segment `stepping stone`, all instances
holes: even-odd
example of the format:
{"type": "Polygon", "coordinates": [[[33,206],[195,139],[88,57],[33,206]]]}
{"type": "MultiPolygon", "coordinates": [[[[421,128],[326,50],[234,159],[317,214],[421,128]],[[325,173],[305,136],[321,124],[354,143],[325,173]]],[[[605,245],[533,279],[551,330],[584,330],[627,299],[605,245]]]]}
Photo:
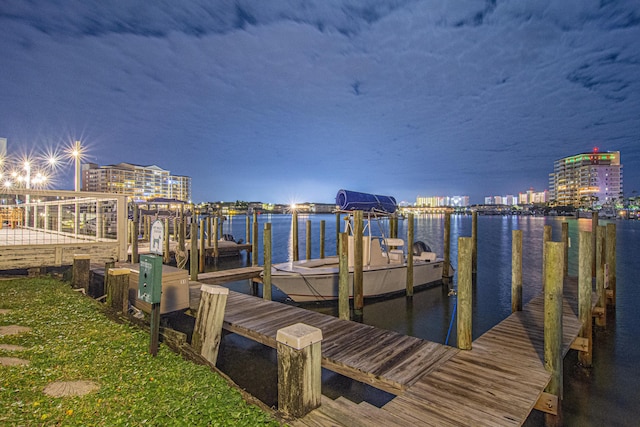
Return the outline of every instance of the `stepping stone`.
{"type": "Polygon", "coordinates": [[[9,309],[0,309],[0,315],[8,314],[12,311],[9,309]]]}
{"type": "Polygon", "coordinates": [[[76,396],[81,396],[89,393],[95,390],[99,389],[99,385],[93,381],[83,380],[77,381],[64,381],[51,383],[44,388],[44,393],[49,396],[55,397],[76,396]]]}
{"type": "Polygon", "coordinates": [[[20,366],[27,365],[29,364],[29,360],[11,357],[0,357],[0,366],[20,366]]]}
{"type": "Polygon", "coordinates": [[[19,345],[5,344],[4,344],[0,344],[0,350],[13,351],[23,351],[27,348],[19,345]]]}
{"type": "Polygon", "coordinates": [[[7,326],[0,326],[0,337],[8,335],[17,335],[22,333],[25,332],[31,331],[31,328],[17,325],[11,325],[7,326]]]}

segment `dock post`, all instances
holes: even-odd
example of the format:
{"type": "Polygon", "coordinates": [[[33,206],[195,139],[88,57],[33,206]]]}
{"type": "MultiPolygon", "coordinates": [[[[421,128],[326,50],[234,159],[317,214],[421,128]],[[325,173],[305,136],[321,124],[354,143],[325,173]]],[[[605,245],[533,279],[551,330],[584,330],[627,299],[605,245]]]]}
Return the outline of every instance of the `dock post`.
{"type": "Polygon", "coordinates": [[[451,227],[451,213],[446,211],[445,216],[444,239],[444,257],[443,270],[442,274],[443,284],[448,286],[450,282],[450,271],[451,261],[450,257],[451,237],[450,231],[451,227]]]}
{"type": "Polygon", "coordinates": [[[607,307],[607,301],[604,276],[604,268],[606,252],[606,226],[597,226],[596,231],[596,289],[598,300],[597,307],[599,308],[600,312],[596,319],[596,325],[602,327],[606,327],[607,307]]]}
{"type": "Polygon", "coordinates": [[[336,239],[336,254],[340,253],[340,248],[339,237],[341,233],[340,229],[341,223],[340,213],[336,211],[335,215],[335,219],[336,239]]]}
{"type": "Polygon", "coordinates": [[[512,298],[511,309],[513,313],[517,311],[522,311],[522,265],[522,230],[514,230],[512,232],[512,290],[511,288],[512,298]]]}
{"type": "Polygon", "coordinates": [[[164,237],[163,258],[163,262],[167,265],[170,261],[170,240],[169,223],[169,219],[165,217],[164,222],[164,237]]]}
{"type": "Polygon", "coordinates": [[[213,255],[215,259],[216,263],[217,262],[219,255],[218,243],[219,239],[218,226],[218,217],[216,217],[215,219],[214,217],[213,238],[213,255]]]}
{"type": "Polygon", "coordinates": [[[593,211],[592,214],[591,226],[592,228],[592,246],[593,250],[592,255],[592,277],[596,277],[596,263],[597,247],[596,249],[597,243],[597,228],[599,224],[599,216],[597,211],[593,211]]]}
{"type": "Polygon", "coordinates": [[[253,224],[252,255],[252,266],[258,266],[258,245],[259,241],[258,224],[257,212],[253,211],[253,224]]]}
{"type": "Polygon", "coordinates": [[[222,329],[227,298],[229,291],[227,287],[208,285],[201,285],[201,296],[192,339],[192,346],[196,352],[201,355],[214,366],[216,364],[219,346],[222,336],[222,329]]]}
{"type": "Polygon", "coordinates": [[[205,269],[206,254],[205,245],[205,220],[201,218],[200,222],[199,239],[198,241],[199,245],[199,267],[198,271],[201,273],[204,273],[205,269]]]}
{"type": "Polygon", "coordinates": [[[606,225],[606,259],[608,282],[608,287],[607,294],[608,304],[615,309],[616,303],[616,227],[616,223],[610,223],[606,225]]]}
{"type": "MultiPolygon", "coordinates": [[[[245,228],[246,236],[246,240],[247,244],[250,244],[252,242],[251,235],[251,220],[248,212],[247,211],[246,218],[245,228]]],[[[220,233],[221,235],[224,233],[220,233]]]]}
{"type": "Polygon", "coordinates": [[[272,300],[271,270],[272,266],[272,240],[271,223],[264,223],[263,236],[264,256],[263,279],[263,299],[268,300],[272,300]]]}
{"type": "Polygon", "coordinates": [[[458,292],[457,297],[458,301],[457,320],[457,340],[458,348],[464,350],[471,350],[472,346],[472,275],[472,255],[473,239],[470,237],[458,237],[458,292]]]}
{"type": "Polygon", "coordinates": [[[478,243],[477,233],[478,225],[477,227],[478,219],[478,215],[477,211],[473,211],[472,216],[472,272],[473,276],[477,274],[477,241],[478,243]]]}
{"type": "Polygon", "coordinates": [[[354,251],[353,284],[354,310],[354,314],[358,316],[362,316],[364,303],[363,294],[363,211],[357,209],[354,213],[354,229],[353,233],[354,239],[354,251]]]}
{"type": "Polygon", "coordinates": [[[583,367],[592,367],[592,351],[593,347],[592,332],[592,287],[591,264],[592,254],[591,237],[591,233],[587,231],[580,231],[579,236],[579,253],[578,290],[579,319],[582,325],[582,329],[579,336],[587,340],[587,350],[578,352],[578,358],[583,367]]]}
{"type": "Polygon", "coordinates": [[[128,310],[128,295],[130,270],[127,268],[111,268],[105,273],[110,276],[107,282],[107,289],[105,289],[106,301],[107,306],[126,314],[128,310]]]}
{"type": "Polygon", "coordinates": [[[545,390],[546,393],[557,397],[557,409],[556,414],[545,413],[545,422],[547,426],[554,425],[562,426],[562,419],[561,404],[563,392],[563,353],[562,348],[563,326],[562,321],[563,317],[563,259],[564,253],[563,242],[545,242],[544,259],[545,266],[544,286],[544,361],[545,369],[551,373],[551,378],[545,390]]]}
{"type": "Polygon", "coordinates": [[[132,240],[132,249],[131,262],[135,264],[135,263],[139,263],[138,245],[139,225],[139,219],[138,214],[139,214],[137,205],[134,205],[133,212],[132,240]]]}
{"type": "Polygon", "coordinates": [[[348,233],[344,232],[339,234],[338,240],[339,248],[338,254],[339,258],[339,286],[338,297],[339,319],[350,320],[349,301],[349,277],[348,254],[348,233]]]}
{"type": "Polygon", "coordinates": [[[197,225],[195,221],[192,221],[190,227],[190,253],[189,257],[190,261],[190,279],[193,281],[197,281],[198,277],[198,257],[197,234],[197,225]]]}
{"type": "Polygon", "coordinates": [[[408,216],[407,239],[407,261],[406,284],[406,291],[407,297],[413,297],[414,291],[414,279],[413,274],[414,270],[413,259],[414,229],[414,217],[413,213],[409,213],[408,216]]]}
{"type": "Polygon", "coordinates": [[[320,224],[320,259],[324,259],[325,257],[325,233],[326,221],[321,219],[320,224]]]}
{"type": "Polygon", "coordinates": [[[311,229],[311,220],[306,220],[306,229],[305,227],[306,235],[305,233],[306,241],[306,248],[305,255],[307,260],[311,259],[311,229]]]}
{"type": "Polygon", "coordinates": [[[542,279],[544,282],[546,265],[544,260],[545,260],[546,243],[552,241],[552,229],[551,225],[545,225],[543,231],[543,241],[542,246],[543,244],[542,265],[542,279]]]}
{"type": "Polygon", "coordinates": [[[278,375],[278,410],[288,415],[300,418],[321,405],[321,352],[322,330],[305,324],[298,323],[277,331],[276,339],[277,343],[278,375]]]}
{"type": "Polygon", "coordinates": [[[85,293],[89,290],[90,267],[90,254],[73,254],[72,279],[72,287],[75,289],[83,289],[85,293]]]}
{"type": "Polygon", "coordinates": [[[297,211],[294,210],[292,214],[292,261],[299,261],[298,244],[298,220],[297,211]]]}
{"type": "Polygon", "coordinates": [[[561,240],[564,245],[564,269],[563,276],[568,278],[568,270],[569,258],[568,260],[569,252],[569,224],[565,220],[562,224],[562,229],[561,240]]]}
{"type": "Polygon", "coordinates": [[[212,217],[208,215],[207,220],[207,245],[210,249],[212,246],[212,241],[213,229],[212,231],[213,226],[212,217]]]}

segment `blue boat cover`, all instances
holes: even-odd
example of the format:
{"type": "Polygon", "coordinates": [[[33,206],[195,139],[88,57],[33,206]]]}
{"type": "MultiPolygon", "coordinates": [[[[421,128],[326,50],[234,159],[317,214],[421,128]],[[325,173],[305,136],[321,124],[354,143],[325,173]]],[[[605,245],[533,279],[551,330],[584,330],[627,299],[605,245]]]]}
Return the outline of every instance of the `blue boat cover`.
{"type": "Polygon", "coordinates": [[[391,196],[387,196],[377,195],[352,191],[342,189],[338,191],[336,198],[336,203],[340,210],[344,210],[381,211],[389,213],[395,213],[397,204],[395,198],[391,196]]]}

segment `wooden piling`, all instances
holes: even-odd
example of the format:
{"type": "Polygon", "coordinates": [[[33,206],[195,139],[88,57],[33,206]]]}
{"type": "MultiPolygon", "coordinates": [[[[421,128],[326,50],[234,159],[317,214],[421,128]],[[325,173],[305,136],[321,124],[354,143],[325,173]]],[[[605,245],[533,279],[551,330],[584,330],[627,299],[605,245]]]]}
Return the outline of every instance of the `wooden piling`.
{"type": "Polygon", "coordinates": [[[321,402],[321,352],[322,330],[305,324],[299,323],[277,331],[276,339],[277,343],[278,375],[278,410],[292,417],[300,418],[319,406],[321,402]]]}
{"type": "Polygon", "coordinates": [[[197,225],[195,221],[192,221],[190,227],[190,257],[189,255],[190,263],[190,278],[193,282],[198,280],[198,256],[197,233],[197,225]]]}
{"type": "Polygon", "coordinates": [[[127,313],[128,309],[128,300],[129,278],[130,270],[127,268],[112,268],[106,272],[110,276],[107,282],[107,289],[105,289],[106,299],[106,305],[111,308],[123,313],[127,313]]]}
{"type": "Polygon", "coordinates": [[[338,295],[339,299],[338,303],[339,319],[350,320],[349,301],[349,277],[348,254],[348,233],[344,232],[339,234],[338,238],[339,248],[338,254],[339,260],[339,288],[338,295]]]}
{"type": "Polygon", "coordinates": [[[306,220],[306,225],[305,229],[306,233],[305,237],[306,239],[306,247],[305,254],[306,258],[304,259],[310,260],[311,258],[311,243],[312,237],[311,239],[312,232],[311,234],[312,229],[311,224],[311,220],[306,220]]]}
{"type": "Polygon", "coordinates": [[[357,209],[354,213],[354,228],[353,232],[354,240],[354,256],[353,281],[354,314],[361,316],[362,314],[364,304],[363,295],[363,211],[357,209]]]}
{"type": "Polygon", "coordinates": [[[164,222],[164,233],[163,262],[167,265],[170,261],[170,240],[169,219],[165,217],[164,222]]]}
{"type": "Polygon", "coordinates": [[[340,253],[340,248],[339,237],[341,233],[341,220],[340,213],[336,211],[335,216],[335,222],[336,242],[336,254],[340,253]]]}
{"type": "Polygon", "coordinates": [[[444,249],[443,276],[443,283],[448,286],[449,285],[450,275],[451,257],[450,259],[451,235],[450,231],[451,227],[451,213],[446,211],[445,216],[444,239],[444,249]]]}
{"type": "MultiPolygon", "coordinates": [[[[252,242],[251,231],[251,218],[248,212],[247,211],[245,224],[246,240],[247,244],[249,244],[252,242]]],[[[224,233],[220,233],[221,235],[224,233]]]]}
{"type": "Polygon", "coordinates": [[[546,243],[552,241],[552,229],[551,225],[545,225],[543,231],[543,241],[542,245],[543,250],[542,259],[543,259],[542,266],[542,277],[544,281],[546,265],[544,261],[545,257],[546,245],[546,243]]]}
{"type": "Polygon", "coordinates": [[[545,369],[551,373],[551,378],[544,392],[558,397],[557,415],[545,414],[546,425],[562,425],[561,406],[563,391],[563,350],[562,345],[563,327],[562,323],[563,315],[563,278],[564,246],[562,242],[554,242],[550,241],[545,243],[544,258],[545,269],[544,284],[544,361],[545,369]]]}
{"type": "Polygon", "coordinates": [[[414,232],[414,217],[413,213],[409,213],[408,216],[407,239],[407,262],[406,285],[406,293],[408,297],[412,297],[414,293],[414,275],[413,254],[414,232]]]}
{"type": "Polygon", "coordinates": [[[597,247],[596,249],[597,241],[597,228],[599,224],[599,216],[597,211],[593,211],[592,214],[591,226],[592,238],[592,277],[596,277],[596,263],[597,247]]]}
{"type": "Polygon", "coordinates": [[[616,223],[610,223],[606,225],[606,262],[607,268],[608,288],[607,293],[608,305],[614,309],[616,305],[616,283],[617,279],[616,274],[616,223]]]}
{"type": "Polygon", "coordinates": [[[522,311],[522,290],[522,230],[512,230],[512,301],[511,305],[512,313],[518,311],[522,311]]]}
{"type": "Polygon", "coordinates": [[[206,243],[205,230],[205,220],[201,218],[200,222],[199,237],[198,244],[199,242],[199,267],[198,271],[201,273],[205,273],[206,250],[205,243],[206,243]]]}
{"type": "Polygon", "coordinates": [[[478,240],[477,235],[477,227],[478,215],[477,211],[473,211],[472,216],[472,274],[477,274],[477,244],[478,240]]]}
{"type": "Polygon", "coordinates": [[[582,329],[579,336],[587,340],[587,350],[578,352],[578,357],[579,361],[584,367],[592,367],[592,349],[593,345],[592,334],[592,283],[591,268],[592,250],[591,233],[587,231],[579,231],[579,258],[578,281],[578,310],[579,319],[582,325],[582,329]]]}
{"type": "Polygon", "coordinates": [[[213,226],[213,221],[211,216],[207,216],[207,245],[210,249],[212,246],[213,226]]]}
{"type": "Polygon", "coordinates": [[[472,266],[472,255],[473,239],[469,237],[458,237],[458,287],[457,302],[458,306],[457,313],[457,340],[458,348],[464,350],[471,350],[472,346],[472,283],[473,279],[472,266]]]}
{"type": "Polygon", "coordinates": [[[604,273],[606,252],[606,226],[596,226],[596,289],[598,301],[597,305],[602,315],[597,316],[595,322],[598,327],[606,327],[607,301],[604,277],[604,273]]]}
{"type": "Polygon", "coordinates": [[[108,272],[110,268],[115,268],[115,262],[112,258],[112,260],[105,262],[104,275],[102,292],[98,292],[90,293],[90,296],[95,297],[93,298],[101,297],[105,295],[108,287],[109,276],[108,272]]]}
{"type": "Polygon", "coordinates": [[[213,365],[216,364],[219,346],[222,336],[222,329],[227,298],[229,291],[227,287],[208,285],[201,285],[201,296],[194,329],[192,341],[192,346],[196,352],[200,354],[213,365]]]}
{"type": "Polygon", "coordinates": [[[564,269],[563,276],[566,277],[568,276],[568,266],[569,262],[568,258],[569,252],[569,225],[566,221],[562,223],[562,231],[561,240],[564,245],[564,269]]]}
{"type": "Polygon", "coordinates": [[[137,205],[134,205],[133,212],[133,216],[132,239],[132,247],[131,262],[135,264],[135,263],[139,263],[138,242],[139,228],[139,224],[138,209],[137,205]]]}
{"type": "Polygon", "coordinates": [[[219,248],[218,250],[219,245],[218,218],[218,217],[214,218],[213,236],[212,241],[213,239],[213,255],[216,262],[219,256],[219,248]]]}
{"type": "Polygon", "coordinates": [[[253,233],[252,244],[252,266],[258,266],[258,248],[259,242],[258,223],[257,212],[253,211],[253,233]]]}
{"type": "Polygon", "coordinates": [[[72,279],[72,287],[75,289],[83,289],[85,293],[89,290],[90,268],[90,254],[73,254],[72,279]]]}
{"type": "Polygon", "coordinates": [[[263,285],[263,299],[268,300],[272,300],[272,286],[271,279],[272,257],[272,236],[271,223],[265,223],[263,231],[264,262],[263,279],[262,277],[263,285]]]}
{"type": "Polygon", "coordinates": [[[299,261],[298,242],[298,218],[297,211],[294,210],[292,214],[292,261],[299,261]]]}
{"type": "Polygon", "coordinates": [[[320,259],[324,259],[325,257],[325,233],[326,221],[321,219],[320,224],[320,259]]]}

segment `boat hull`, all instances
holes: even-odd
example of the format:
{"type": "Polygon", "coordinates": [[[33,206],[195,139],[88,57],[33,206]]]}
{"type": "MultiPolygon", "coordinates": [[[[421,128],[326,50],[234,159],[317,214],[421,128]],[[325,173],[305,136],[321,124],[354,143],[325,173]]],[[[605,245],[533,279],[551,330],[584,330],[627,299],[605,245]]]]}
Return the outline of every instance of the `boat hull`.
{"type": "MultiPolygon", "coordinates": [[[[330,258],[324,261],[317,260],[292,262],[277,264],[272,267],[271,278],[272,284],[276,286],[294,301],[298,302],[329,301],[338,299],[338,291],[339,273],[336,259],[330,258]]],[[[391,264],[382,266],[363,267],[363,292],[365,298],[381,297],[404,291],[406,290],[406,280],[407,268],[406,264],[391,264]]],[[[442,280],[443,260],[437,259],[431,262],[416,262],[413,267],[414,273],[414,287],[418,287],[439,284],[442,280]]],[[[350,268],[349,279],[349,297],[353,298],[353,270],[350,268]]]]}

